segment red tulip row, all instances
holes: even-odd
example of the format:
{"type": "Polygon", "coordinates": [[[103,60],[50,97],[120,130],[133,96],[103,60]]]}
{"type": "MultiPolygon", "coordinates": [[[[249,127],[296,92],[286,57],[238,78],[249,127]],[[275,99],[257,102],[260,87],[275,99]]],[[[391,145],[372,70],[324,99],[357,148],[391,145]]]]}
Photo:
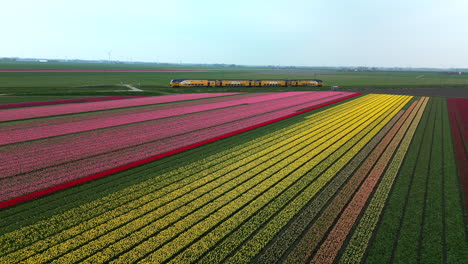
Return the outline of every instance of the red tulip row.
{"type": "Polygon", "coordinates": [[[151,97],[145,97],[122,100],[118,100],[72,104],[54,105],[37,108],[31,108],[9,109],[0,112],[0,122],[45,117],[55,116],[60,115],[81,113],[88,112],[130,107],[146,105],[165,103],[206,98],[221,96],[233,95],[239,93],[199,93],[197,94],[182,94],[151,97]]]}
{"type": "Polygon", "coordinates": [[[456,158],[458,167],[459,175],[461,182],[463,190],[465,205],[466,210],[468,210],[468,124],[468,99],[460,99],[448,98],[447,100],[449,112],[450,121],[452,129],[452,133],[454,144],[456,158]]]}
{"type": "MultiPolygon", "coordinates": [[[[282,109],[265,113],[266,106],[249,109],[256,112],[250,112],[250,117],[186,133],[182,134],[174,133],[175,135],[134,146],[75,160],[70,160],[66,163],[33,171],[16,176],[3,179],[0,183],[3,187],[0,192],[0,199],[5,201],[0,204],[0,208],[35,197],[35,193],[42,189],[52,188],[54,192],[58,187],[53,186],[60,185],[69,186],[70,181],[83,182],[83,177],[89,179],[100,177],[156,159],[216,140],[238,133],[300,113],[296,111],[307,106],[316,105],[316,108],[357,95],[358,94],[340,93],[340,96],[323,98],[318,100],[308,99],[303,95],[297,98],[290,98],[289,104],[274,104],[278,107],[282,105],[282,109]],[[297,105],[300,100],[304,100],[301,104],[297,105]]],[[[109,130],[110,135],[115,136],[113,130],[109,130]]],[[[181,129],[176,126],[171,129],[181,129]]],[[[96,137],[107,144],[108,142],[96,137]]],[[[317,92],[318,97],[323,96],[317,92]]],[[[42,156],[43,160],[49,158],[42,156]]],[[[44,191],[39,191],[42,196],[44,191]]]]}
{"type": "Polygon", "coordinates": [[[306,92],[292,92],[284,94],[270,94],[254,97],[238,99],[234,97],[229,101],[191,106],[184,106],[174,105],[170,108],[164,109],[157,109],[153,111],[103,118],[89,120],[78,122],[52,125],[44,127],[37,127],[19,130],[15,130],[15,133],[6,132],[0,133],[0,145],[10,144],[15,143],[69,134],[93,130],[124,125],[133,123],[178,116],[219,109],[247,104],[253,104],[267,101],[271,103],[277,103],[273,100],[284,100],[289,97],[302,95],[306,92]]]}
{"type": "Polygon", "coordinates": [[[9,104],[4,104],[0,105],[0,109],[5,109],[18,108],[49,105],[64,104],[74,103],[93,102],[104,101],[135,98],[146,97],[144,96],[103,96],[101,97],[95,97],[81,98],[73,99],[53,100],[49,101],[29,102],[9,104]]]}

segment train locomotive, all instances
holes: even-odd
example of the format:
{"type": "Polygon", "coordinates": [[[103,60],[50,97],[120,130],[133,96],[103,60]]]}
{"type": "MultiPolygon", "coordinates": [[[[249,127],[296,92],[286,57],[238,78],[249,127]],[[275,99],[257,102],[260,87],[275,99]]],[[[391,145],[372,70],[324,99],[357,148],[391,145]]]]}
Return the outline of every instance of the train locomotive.
{"type": "Polygon", "coordinates": [[[206,80],[184,79],[175,79],[170,81],[170,86],[173,87],[272,87],[276,86],[285,87],[310,86],[319,87],[323,86],[323,81],[318,79],[300,80],[206,80]]]}

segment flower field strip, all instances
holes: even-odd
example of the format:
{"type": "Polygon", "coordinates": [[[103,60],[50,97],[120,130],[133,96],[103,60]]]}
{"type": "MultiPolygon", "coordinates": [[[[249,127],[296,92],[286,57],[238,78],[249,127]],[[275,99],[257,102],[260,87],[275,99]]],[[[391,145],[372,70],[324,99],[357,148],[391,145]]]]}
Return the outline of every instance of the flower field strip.
{"type": "Polygon", "coordinates": [[[400,117],[404,111],[402,110],[380,131],[372,139],[330,182],[327,186],[326,186],[305,206],[301,210],[294,219],[289,222],[268,245],[263,248],[262,252],[253,259],[252,262],[257,263],[279,263],[283,256],[287,254],[295,245],[300,236],[307,228],[320,211],[348,179],[354,171],[369,154],[372,150],[381,140],[400,117]]]}
{"type": "Polygon", "coordinates": [[[90,97],[86,98],[68,99],[48,101],[28,102],[23,103],[5,104],[0,104],[0,109],[5,109],[18,108],[49,105],[64,104],[74,103],[91,102],[106,101],[113,100],[117,100],[135,98],[139,98],[144,97],[146,96],[103,96],[101,97],[90,97]]]}
{"type": "Polygon", "coordinates": [[[468,109],[468,99],[458,99],[448,98],[447,100],[449,111],[450,120],[452,131],[453,143],[455,147],[455,155],[457,162],[458,172],[463,191],[464,201],[465,210],[468,211],[468,109]]]}
{"type": "MultiPolygon", "coordinates": [[[[185,166],[200,159],[198,153],[205,157],[202,161],[207,162],[213,160],[217,162],[228,162],[230,158],[259,147],[266,148],[274,141],[282,138],[287,139],[293,131],[291,130],[286,134],[281,134],[285,127],[296,130],[305,128],[297,125],[296,121],[302,117],[298,116],[277,123],[273,126],[262,127],[255,130],[248,131],[239,135],[219,141],[169,157],[128,170],[86,185],[69,189],[60,193],[60,199],[56,199],[54,195],[50,196],[11,208],[7,210],[0,211],[6,225],[0,226],[0,234],[5,233],[48,217],[58,212],[95,200],[93,197],[101,197],[118,190],[132,185],[165,172],[174,167],[185,166]],[[247,145],[244,151],[239,152],[239,149],[243,149],[238,143],[248,141],[254,136],[257,140],[247,145]],[[22,215],[28,215],[27,219],[22,218],[22,215]],[[229,149],[228,153],[223,149],[229,149]],[[217,153],[213,156],[209,153],[217,153]]],[[[356,104],[362,105],[374,98],[371,94],[364,98],[359,98],[352,101],[332,106],[337,110],[345,112],[356,104]]],[[[322,110],[323,112],[316,113],[314,121],[323,124],[327,124],[319,121],[326,119],[330,114],[325,114],[328,110],[322,110]]],[[[180,172],[170,177],[170,182],[188,178],[180,172]]],[[[206,165],[197,165],[182,168],[181,172],[190,171],[194,173],[193,168],[200,169],[206,165]]],[[[97,213],[101,207],[86,207],[83,212],[90,212],[97,213]]],[[[151,184],[150,187],[159,184],[164,180],[159,178],[157,182],[151,184]]],[[[136,193],[142,189],[135,189],[132,198],[136,198],[136,193]]],[[[218,163],[209,163],[207,167],[212,168],[218,163]]],[[[123,197],[113,197],[123,203],[123,197]]],[[[331,105],[324,108],[331,108],[331,105]]],[[[76,213],[81,215],[84,213],[76,213]]]]}
{"type": "MultiPolygon", "coordinates": [[[[419,99],[420,103],[413,112],[418,114],[414,118],[397,151],[380,183],[365,212],[359,221],[357,226],[353,234],[340,259],[340,262],[345,263],[360,263],[363,257],[373,232],[376,226],[392,186],[397,175],[400,167],[406,154],[411,141],[427,104],[428,98],[419,99]]],[[[411,117],[407,120],[411,122],[411,117]]]]}
{"type": "Polygon", "coordinates": [[[232,123],[228,123],[220,127],[209,128],[202,133],[199,131],[192,132],[193,136],[189,137],[185,134],[179,136],[161,140],[131,148],[124,149],[118,152],[106,153],[99,156],[68,163],[62,165],[44,169],[25,174],[19,175],[13,178],[4,179],[2,184],[10,186],[1,192],[3,198],[13,197],[42,188],[46,188],[52,185],[72,179],[74,179],[98,172],[103,170],[103,166],[107,166],[108,170],[112,168],[117,164],[125,164],[132,160],[136,160],[175,149],[178,147],[186,146],[188,141],[195,142],[212,138],[213,136],[220,135],[233,130],[232,126],[239,128],[239,125],[243,123],[240,127],[248,127],[249,125],[261,123],[287,114],[280,111],[272,115],[265,115],[232,123]],[[82,169],[86,166],[86,170],[82,169]],[[108,160],[108,162],[103,161],[108,160]]]}
{"type": "MultiPolygon", "coordinates": [[[[195,244],[191,246],[192,250],[182,252],[169,262],[173,263],[189,261],[193,261],[194,255],[206,254],[200,261],[204,263],[214,263],[219,262],[233,254],[227,262],[237,263],[250,261],[265,245],[295,214],[306,203],[327,183],[346,162],[346,158],[339,158],[348,151],[361,148],[373,137],[367,133],[373,128],[374,133],[382,128],[382,113],[379,112],[377,120],[369,121],[372,125],[368,123],[356,131],[343,137],[335,144],[293,173],[303,177],[293,186],[297,187],[288,189],[278,197],[270,201],[262,209],[255,212],[239,212],[239,215],[229,220],[230,224],[218,228],[207,233],[208,238],[202,238],[195,244]],[[247,220],[241,223],[236,220],[242,217],[241,213],[246,214],[247,220]],[[234,232],[230,231],[228,227],[234,224],[238,226],[234,232]],[[327,170],[335,162],[335,171],[327,170]],[[223,238],[222,228],[228,237],[223,238]],[[212,248],[208,249],[207,240],[212,248]],[[221,243],[216,241],[221,239],[221,243]]],[[[150,262],[157,260],[158,255],[155,251],[151,256],[150,262]]]]}
{"type": "Polygon", "coordinates": [[[331,202],[326,206],[318,217],[314,222],[310,222],[310,227],[307,228],[303,235],[297,243],[295,248],[286,256],[285,261],[287,263],[304,263],[311,259],[319,246],[321,241],[325,238],[330,228],[333,228],[333,226],[335,219],[339,219],[341,213],[346,207],[349,202],[366,179],[366,176],[370,173],[387,146],[389,145],[400,127],[409,115],[410,111],[406,111],[383,138],[376,147],[352,175],[350,179],[339,191],[331,202]]]}
{"type": "MultiPolygon", "coordinates": [[[[289,97],[302,95],[306,96],[305,92],[289,92],[285,93],[277,93],[254,97],[250,97],[238,99],[234,96],[232,100],[208,104],[194,105],[196,106],[174,105],[167,109],[157,109],[153,111],[144,112],[106,118],[102,118],[77,122],[62,124],[51,125],[46,127],[40,127],[28,128],[17,130],[13,133],[7,132],[1,133],[0,145],[15,143],[49,137],[57,136],[74,133],[110,127],[157,119],[159,119],[194,113],[213,110],[245,104],[253,104],[266,101],[274,102],[271,100],[283,100],[289,97]]],[[[325,96],[329,93],[313,93],[312,96],[316,95],[318,97],[325,96]]]]}
{"type": "Polygon", "coordinates": [[[208,103],[212,103],[228,101],[234,98],[240,99],[265,95],[271,93],[241,93],[235,95],[216,97],[211,97],[192,100],[178,101],[160,104],[136,106],[132,107],[118,108],[100,111],[71,114],[39,118],[35,119],[29,119],[2,123],[0,127],[0,132],[10,132],[27,128],[40,127],[61,124],[77,122],[96,119],[114,117],[131,114],[142,113],[158,109],[162,110],[174,107],[174,105],[181,106],[193,106],[208,103]]]}
{"type": "MultiPolygon", "coordinates": [[[[163,248],[169,249],[170,250],[174,250],[175,248],[176,247],[172,247],[171,244],[177,244],[177,241],[173,241],[169,244],[166,244],[163,248]]],[[[130,253],[123,257],[130,257],[133,255],[130,253]]],[[[262,200],[257,201],[258,199],[256,201],[256,203],[261,203],[266,201],[260,201],[262,200]]],[[[300,164],[297,165],[295,166],[300,166],[301,164],[301,162],[295,162],[300,164]]],[[[243,211],[248,210],[247,208],[244,208],[243,211]]],[[[238,219],[238,217],[235,217],[231,219],[238,219]]],[[[180,247],[180,245],[177,245],[176,248],[180,247]]],[[[125,261],[130,261],[128,260],[130,259],[126,259],[125,261]]],[[[303,157],[307,159],[309,157],[303,157]]],[[[300,175],[295,176],[298,177],[300,177],[300,175]]],[[[144,246],[142,245],[138,246],[140,247],[144,246]]],[[[184,237],[188,235],[187,233],[184,237]]],[[[197,229],[193,230],[196,231],[197,229]]],[[[286,181],[285,185],[287,183],[286,181]]],[[[209,224],[209,223],[210,222],[206,223],[209,224]]],[[[133,261],[133,260],[129,260],[131,261],[133,261]]],[[[160,249],[163,250],[165,249],[160,249]]],[[[288,162],[287,160],[286,162],[288,162]]],[[[276,166],[278,166],[277,164],[276,166]]],[[[189,235],[188,237],[190,237],[189,235]]],[[[178,239],[180,239],[179,237],[178,239]]]]}
{"type": "Polygon", "coordinates": [[[54,239],[53,241],[55,241],[54,239]]]}
{"type": "MultiPolygon", "coordinates": [[[[22,144],[20,148],[13,145],[0,148],[0,152],[6,161],[0,169],[3,178],[34,170],[52,166],[73,160],[77,160],[96,155],[161,139],[202,129],[208,129],[214,126],[264,114],[275,111],[277,116],[282,116],[289,112],[293,113],[300,105],[291,106],[293,102],[301,103],[301,100],[293,99],[273,105],[250,105],[234,109],[224,109],[213,112],[208,112],[172,119],[140,123],[130,126],[101,130],[62,137],[22,144]],[[40,155],[47,152],[47,158],[40,155]],[[114,138],[122,138],[117,142],[114,138]],[[73,152],[68,150],[73,148],[73,152]]],[[[334,98],[327,97],[322,99],[318,97],[314,102],[320,104],[334,98]]],[[[308,97],[302,96],[305,103],[309,102],[308,97]]]]}
{"type": "Polygon", "coordinates": [[[433,141],[430,156],[430,167],[429,167],[424,205],[423,224],[421,228],[421,237],[419,247],[418,258],[423,263],[442,263],[446,262],[444,235],[443,210],[443,156],[442,125],[442,109],[447,107],[444,99],[436,99],[435,119],[433,135],[433,141]]]}
{"type": "Polygon", "coordinates": [[[93,102],[72,104],[56,105],[37,107],[14,109],[9,109],[0,111],[0,122],[36,118],[79,113],[105,110],[128,107],[175,102],[179,101],[200,99],[213,97],[235,95],[240,93],[199,93],[195,94],[182,94],[139,98],[120,100],[116,100],[97,102],[93,102]]]}

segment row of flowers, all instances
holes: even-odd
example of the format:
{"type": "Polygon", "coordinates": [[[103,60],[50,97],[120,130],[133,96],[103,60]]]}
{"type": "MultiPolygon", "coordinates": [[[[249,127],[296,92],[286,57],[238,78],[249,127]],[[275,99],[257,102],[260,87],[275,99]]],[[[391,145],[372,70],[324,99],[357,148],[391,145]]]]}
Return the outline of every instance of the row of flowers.
{"type": "Polygon", "coordinates": [[[174,102],[186,100],[190,100],[221,96],[233,95],[238,93],[199,93],[195,94],[181,94],[151,97],[146,97],[130,99],[96,102],[73,104],[54,105],[48,106],[28,108],[10,109],[0,111],[0,122],[45,117],[56,116],[60,115],[82,113],[86,112],[107,110],[128,107],[174,102]]]}
{"type": "Polygon", "coordinates": [[[92,97],[72,99],[54,100],[47,101],[29,102],[20,103],[4,104],[0,104],[0,109],[5,109],[18,108],[49,105],[64,104],[75,103],[92,102],[107,101],[112,100],[116,100],[145,97],[143,96],[102,96],[100,97],[92,97]]]}

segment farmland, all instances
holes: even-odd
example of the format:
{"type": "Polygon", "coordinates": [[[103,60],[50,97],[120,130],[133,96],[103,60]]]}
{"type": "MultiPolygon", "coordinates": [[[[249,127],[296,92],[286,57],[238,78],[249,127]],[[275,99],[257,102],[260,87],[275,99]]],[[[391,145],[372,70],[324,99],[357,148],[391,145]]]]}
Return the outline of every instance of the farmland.
{"type": "Polygon", "coordinates": [[[185,93],[153,97],[133,96],[126,98],[106,97],[76,98],[37,103],[11,103],[0,108],[0,154],[2,158],[0,185],[0,263],[318,263],[441,263],[461,263],[468,258],[468,247],[465,223],[468,197],[467,142],[467,100],[420,96],[363,94],[349,92],[304,91],[246,93],[224,91],[217,93],[185,93]]]}
{"type": "Polygon", "coordinates": [[[60,96],[71,98],[88,96],[93,97],[100,96],[131,95],[160,95],[184,93],[213,92],[270,92],[320,90],[330,90],[330,86],[338,85],[344,90],[359,90],[372,88],[374,93],[380,90],[431,88],[427,92],[419,95],[424,96],[448,96],[453,94],[432,93],[438,89],[455,89],[453,97],[468,97],[468,74],[449,74],[443,71],[393,71],[387,70],[360,72],[344,71],[328,68],[273,69],[265,67],[220,67],[148,64],[86,63],[67,63],[51,62],[47,63],[31,62],[10,62],[0,61],[0,93],[7,96],[0,96],[0,103],[12,103],[24,101],[45,100],[37,97],[52,96],[60,96]],[[317,79],[321,79],[325,81],[323,88],[311,87],[258,87],[254,88],[242,87],[188,87],[181,89],[169,87],[170,79],[187,79],[317,79]],[[131,92],[120,84],[130,84],[143,90],[143,92],[131,92]],[[39,72],[13,72],[26,69],[39,72]],[[60,72],[46,72],[54,69],[60,72]]]}

